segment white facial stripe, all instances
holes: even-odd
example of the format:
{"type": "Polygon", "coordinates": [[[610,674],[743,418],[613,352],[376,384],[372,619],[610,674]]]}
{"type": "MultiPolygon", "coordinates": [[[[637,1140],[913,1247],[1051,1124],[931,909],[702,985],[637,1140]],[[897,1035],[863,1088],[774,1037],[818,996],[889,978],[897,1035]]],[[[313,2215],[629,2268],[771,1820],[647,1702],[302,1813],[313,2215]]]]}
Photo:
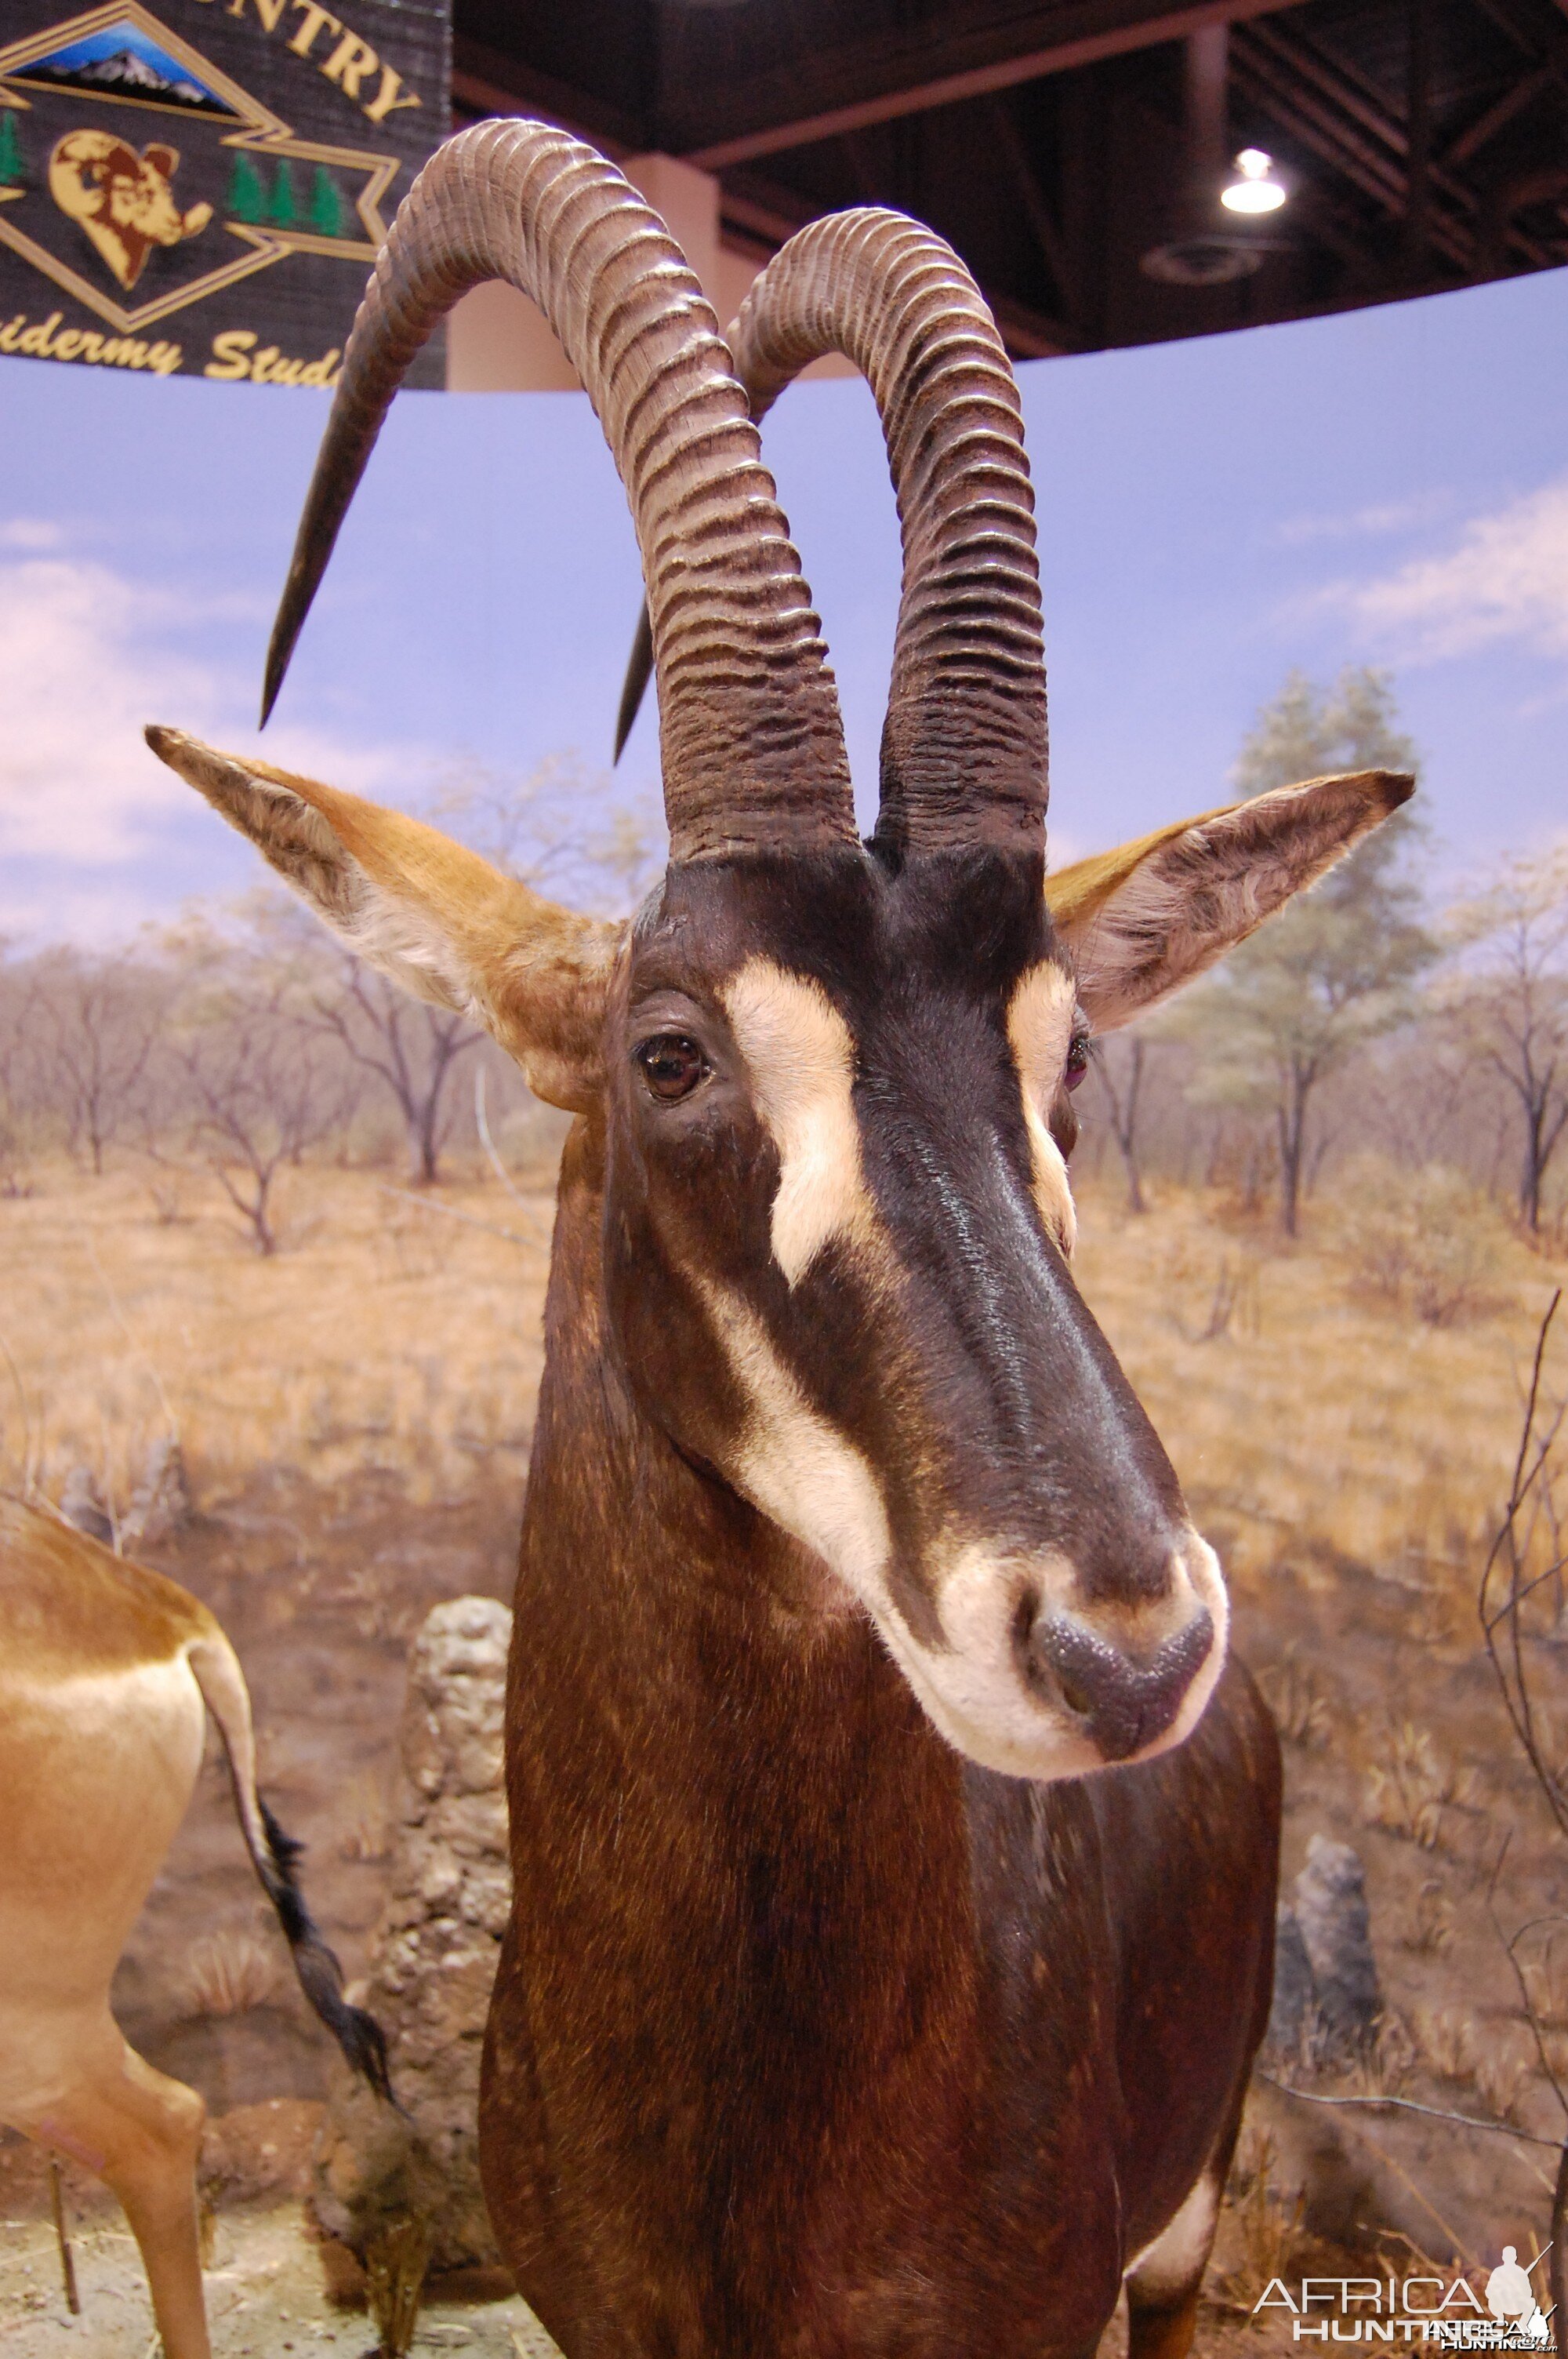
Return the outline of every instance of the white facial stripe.
{"type": "Polygon", "coordinates": [[[728,1289],[704,1281],[703,1295],[748,1408],[746,1425],[730,1475],[743,1496],[825,1561],[870,1614],[885,1645],[940,1734],[959,1752],[1002,1774],[1043,1779],[1080,1775],[1103,1767],[1102,1756],[1073,1723],[1030,1695],[1012,1659],[1011,1638],[1014,1569],[996,1550],[978,1546],[964,1550],[941,1593],[941,1614],[952,1649],[936,1651],[917,1641],[893,1603],[886,1574],[892,1548],[885,1507],[872,1470],[860,1451],[807,1405],[754,1313],[728,1289]]]}
{"type": "Polygon", "coordinates": [[[848,1027],[818,984],[760,958],[751,960],[721,992],[722,1000],[752,1082],[756,1104],[780,1155],[781,1175],[771,1218],[773,1256],[793,1288],[830,1237],[870,1234],[873,1216],[861,1169],[859,1132],[852,1103],[854,1050],[848,1027]]]}
{"type": "Polygon", "coordinates": [[[1029,971],[1016,986],[1008,1011],[1008,1035],[1022,1083],[1024,1117],[1031,1147],[1035,1201],[1047,1232],[1056,1237],[1065,1255],[1071,1256],[1076,1241],[1076,1213],[1065,1158],[1050,1132],[1046,1115],[1063,1079],[1074,1026],[1075,991],[1071,979],[1055,965],[1041,964],[1029,971]]]}
{"type": "MultiPolygon", "coordinates": [[[[959,1548],[938,1582],[936,1603],[946,1646],[934,1648],[916,1639],[894,1603],[888,1577],[892,1545],[886,1510],[873,1470],[861,1451],[807,1404],[755,1314],[728,1288],[700,1280],[707,1307],[747,1407],[745,1426],[729,1473],[742,1495],[826,1563],[871,1615],[885,1645],[937,1730],[958,1752],[1001,1774],[1044,1781],[1088,1774],[1106,1765],[1076,1718],[1034,1695],[1021,1676],[1011,1644],[1014,1611],[1022,1582],[1069,1601],[1074,1570],[1065,1558],[1028,1557],[981,1541],[959,1548]]],[[[1213,1549],[1189,1530],[1175,1588],[1207,1607],[1217,1636],[1209,1658],[1190,1688],[1171,1729],[1135,1757],[1149,1758],[1182,1740],[1195,1723],[1224,1667],[1227,1600],[1213,1549]]]]}
{"type": "Polygon", "coordinates": [[[732,1473],[737,1487],[761,1510],[821,1558],[875,1614],[887,1609],[885,1576],[892,1539],[881,1491],[866,1457],[806,1403],[763,1328],[746,1305],[727,1289],[704,1281],[702,1289],[733,1374],[749,1406],[746,1424],[732,1473]]]}

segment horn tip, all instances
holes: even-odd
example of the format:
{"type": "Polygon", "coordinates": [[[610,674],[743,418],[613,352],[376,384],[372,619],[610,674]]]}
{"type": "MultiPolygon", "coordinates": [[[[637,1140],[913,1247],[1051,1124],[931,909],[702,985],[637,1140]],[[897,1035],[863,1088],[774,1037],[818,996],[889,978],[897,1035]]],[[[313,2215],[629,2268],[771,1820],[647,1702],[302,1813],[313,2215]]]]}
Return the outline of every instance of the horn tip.
{"type": "Polygon", "coordinates": [[[259,716],[259,726],[265,729],[272,714],[287,672],[291,647],[276,634],[269,648],[265,666],[259,716]]]}

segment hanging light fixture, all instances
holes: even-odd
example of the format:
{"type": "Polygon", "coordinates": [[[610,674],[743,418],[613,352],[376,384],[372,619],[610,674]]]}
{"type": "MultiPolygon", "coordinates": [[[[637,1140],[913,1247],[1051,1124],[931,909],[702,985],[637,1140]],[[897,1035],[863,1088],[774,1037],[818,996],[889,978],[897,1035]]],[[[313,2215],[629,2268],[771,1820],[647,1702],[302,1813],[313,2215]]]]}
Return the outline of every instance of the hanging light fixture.
{"type": "Polygon", "coordinates": [[[1228,32],[1224,23],[1199,28],[1185,38],[1184,82],[1184,155],[1181,187],[1171,224],[1173,234],[1141,256],[1140,267],[1150,277],[1177,287],[1216,287],[1250,276],[1262,268],[1272,245],[1254,226],[1220,222],[1217,195],[1232,213],[1269,212],[1283,200],[1284,191],[1267,177],[1271,160],[1260,150],[1247,149],[1236,164],[1244,200],[1238,206],[1227,181],[1228,32]],[[1254,161],[1262,168],[1261,179],[1250,169],[1254,161]]]}
{"type": "Polygon", "coordinates": [[[1272,176],[1272,159],[1265,151],[1249,147],[1235,157],[1235,168],[1238,177],[1221,190],[1221,201],[1231,212],[1256,215],[1275,212],[1286,202],[1287,191],[1272,176]]]}

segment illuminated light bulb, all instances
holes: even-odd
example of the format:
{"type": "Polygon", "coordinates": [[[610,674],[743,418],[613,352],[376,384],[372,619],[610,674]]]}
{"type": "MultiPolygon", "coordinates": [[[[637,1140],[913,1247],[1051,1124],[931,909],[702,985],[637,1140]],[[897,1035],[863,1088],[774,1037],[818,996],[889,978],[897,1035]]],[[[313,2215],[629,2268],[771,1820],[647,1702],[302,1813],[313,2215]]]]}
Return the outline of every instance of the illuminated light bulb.
{"type": "Polygon", "coordinates": [[[1241,177],[1221,190],[1221,201],[1230,212],[1247,214],[1260,214],[1275,211],[1286,202],[1286,190],[1271,177],[1272,160],[1264,151],[1249,147],[1236,157],[1235,165],[1241,177]]]}

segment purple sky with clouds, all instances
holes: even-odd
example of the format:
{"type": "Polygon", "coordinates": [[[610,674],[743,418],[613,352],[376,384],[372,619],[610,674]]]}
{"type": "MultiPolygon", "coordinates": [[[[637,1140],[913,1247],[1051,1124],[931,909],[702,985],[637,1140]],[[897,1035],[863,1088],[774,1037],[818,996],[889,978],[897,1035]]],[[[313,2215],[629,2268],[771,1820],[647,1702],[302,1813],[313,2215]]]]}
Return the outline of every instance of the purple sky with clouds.
{"type": "MultiPolygon", "coordinates": [[[[1427,806],[1450,872],[1568,827],[1568,277],[1557,272],[1409,304],[1176,345],[1025,365],[1021,375],[1040,512],[1052,701],[1054,841],[1062,857],[1223,799],[1240,734],[1292,664],[1327,679],[1346,661],[1385,663],[1426,762],[1427,806]]],[[[141,721],[168,719],[237,748],[253,745],[262,655],[326,403],[305,391],[143,378],[0,357],[0,933],[106,938],[176,912],[186,897],[254,882],[254,857],[140,746],[141,721]]],[[[629,518],[597,426],[580,396],[413,396],[395,407],[265,742],[271,758],[393,799],[420,799],[468,764],[515,771],[575,750],[595,797],[648,795],[657,778],[651,712],[612,784],[600,778],[640,585],[629,518]]],[[[832,647],[863,810],[873,781],[897,595],[897,534],[873,408],[862,386],[839,382],[795,387],[770,417],[763,437],[832,647]]]]}

